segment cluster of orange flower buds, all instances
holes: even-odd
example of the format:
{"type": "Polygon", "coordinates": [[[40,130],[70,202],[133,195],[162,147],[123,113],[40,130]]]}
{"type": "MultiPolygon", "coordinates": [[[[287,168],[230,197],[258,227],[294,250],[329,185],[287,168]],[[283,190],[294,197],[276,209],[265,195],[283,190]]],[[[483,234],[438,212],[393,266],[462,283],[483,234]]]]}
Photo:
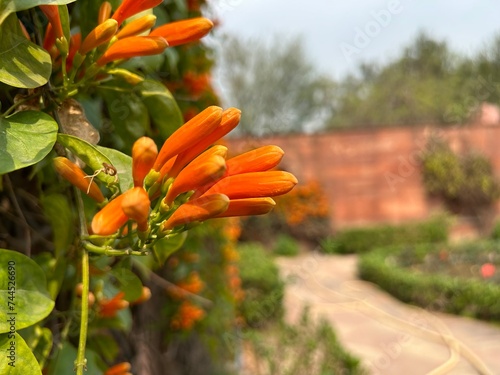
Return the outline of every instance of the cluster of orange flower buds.
{"type": "Polygon", "coordinates": [[[141,12],[151,9],[160,4],[162,0],[124,0],[112,14],[112,5],[106,1],[102,3],[98,13],[97,26],[82,39],[80,32],[71,36],[69,42],[65,37],[57,5],[39,5],[49,21],[44,38],[43,46],[55,60],[59,55],[66,59],[66,69],[78,69],[85,59],[90,59],[92,66],[88,66],[88,71],[98,72],[99,68],[111,62],[128,59],[134,57],[152,55],[162,53],[166,48],[197,41],[208,33],[213,27],[213,23],[208,19],[200,17],[169,23],[155,28],[156,17],[149,13],[128,22],[124,22],[141,12]]]}
{"type": "MultiPolygon", "coordinates": [[[[298,181],[291,173],[273,170],[281,160],[283,152],[278,146],[267,146],[227,159],[227,147],[220,145],[211,145],[239,124],[241,112],[233,107],[223,111],[220,107],[212,106],[203,111],[181,127],[170,136],[159,150],[152,139],[143,136],[135,142],[132,149],[132,175],[135,187],[119,195],[104,206],[94,217],[91,224],[92,234],[106,236],[114,234],[130,220],[136,223],[139,234],[145,238],[151,233],[159,238],[171,233],[190,229],[188,224],[201,222],[213,218],[264,214],[273,209],[275,203],[272,197],[284,194],[291,190],[298,181]],[[157,199],[161,200],[158,204],[150,205],[157,199]]],[[[105,199],[96,184],[88,179],[80,168],[61,156],[55,159],[56,170],[65,178],[98,202],[103,203],[105,199]]]]}
{"type": "Polygon", "coordinates": [[[192,328],[196,322],[200,321],[205,315],[205,311],[188,300],[184,300],[181,304],[177,313],[173,318],[171,322],[171,327],[175,329],[184,330],[188,330],[192,328]]]}

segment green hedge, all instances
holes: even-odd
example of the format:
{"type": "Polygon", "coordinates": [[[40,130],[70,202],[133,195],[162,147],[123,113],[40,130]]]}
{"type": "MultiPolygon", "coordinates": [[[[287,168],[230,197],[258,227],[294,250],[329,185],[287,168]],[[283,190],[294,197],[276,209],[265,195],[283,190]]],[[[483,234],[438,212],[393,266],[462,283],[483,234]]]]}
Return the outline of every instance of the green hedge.
{"type": "MultiPolygon", "coordinates": [[[[492,282],[483,281],[479,279],[454,277],[440,273],[421,273],[413,272],[409,269],[401,266],[400,256],[404,253],[412,253],[415,261],[424,258],[429,251],[439,251],[439,247],[431,245],[419,245],[412,247],[406,246],[381,248],[361,256],[358,265],[359,274],[361,278],[375,283],[394,296],[404,302],[409,303],[434,310],[463,315],[488,320],[500,321],[500,285],[492,282]]],[[[477,245],[477,249],[485,248],[483,243],[477,245]]],[[[453,249],[449,252],[453,254],[453,249]]]]}
{"type": "Polygon", "coordinates": [[[245,320],[249,326],[255,327],[264,325],[269,322],[281,319],[283,312],[284,283],[280,277],[278,268],[275,264],[272,256],[258,243],[243,243],[237,248],[240,256],[240,275],[242,283],[242,287],[245,293],[245,297],[241,305],[241,312],[245,320]]]}
{"type": "Polygon", "coordinates": [[[356,253],[364,253],[375,248],[393,245],[413,244],[424,243],[446,242],[448,235],[449,220],[442,216],[439,216],[423,222],[392,226],[390,225],[385,225],[367,228],[359,228],[342,231],[322,242],[321,246],[324,252],[345,254],[356,253]]]}

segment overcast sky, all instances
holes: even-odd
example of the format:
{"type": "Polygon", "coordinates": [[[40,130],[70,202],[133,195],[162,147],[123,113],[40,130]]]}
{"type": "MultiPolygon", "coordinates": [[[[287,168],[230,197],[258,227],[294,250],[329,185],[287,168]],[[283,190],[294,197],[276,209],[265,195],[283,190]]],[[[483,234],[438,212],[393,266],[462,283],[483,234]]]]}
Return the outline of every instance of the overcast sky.
{"type": "Polygon", "coordinates": [[[472,53],[482,48],[496,34],[500,33],[500,2],[492,0],[420,0],[289,0],[212,0],[211,4],[217,13],[221,22],[220,30],[232,34],[263,38],[276,34],[295,35],[302,35],[311,60],[319,69],[337,79],[341,78],[349,72],[354,72],[359,62],[376,60],[382,62],[397,56],[403,46],[408,45],[415,37],[419,31],[424,31],[433,38],[448,41],[452,49],[458,52],[472,53]]]}

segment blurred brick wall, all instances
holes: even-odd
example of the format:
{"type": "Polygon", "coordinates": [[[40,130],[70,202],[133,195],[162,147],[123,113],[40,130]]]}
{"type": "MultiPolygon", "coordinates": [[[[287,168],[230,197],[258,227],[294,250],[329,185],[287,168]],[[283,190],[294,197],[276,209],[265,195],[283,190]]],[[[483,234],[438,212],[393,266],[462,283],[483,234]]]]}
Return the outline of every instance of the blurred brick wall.
{"type": "MultiPolygon", "coordinates": [[[[393,127],[336,131],[327,133],[309,135],[305,134],[281,136],[274,136],[258,139],[228,139],[227,142],[233,152],[240,152],[265,144],[274,144],[283,148],[286,153],[280,167],[295,174],[301,182],[316,180],[321,184],[328,196],[333,229],[382,223],[397,223],[413,220],[422,220],[440,208],[439,203],[428,198],[423,187],[419,163],[419,158],[430,136],[435,133],[448,140],[455,151],[476,150],[491,158],[496,174],[500,177],[500,125],[486,125],[477,124],[438,128],[430,126],[408,127],[393,127]]],[[[500,212],[500,204],[496,211],[500,212]]]]}

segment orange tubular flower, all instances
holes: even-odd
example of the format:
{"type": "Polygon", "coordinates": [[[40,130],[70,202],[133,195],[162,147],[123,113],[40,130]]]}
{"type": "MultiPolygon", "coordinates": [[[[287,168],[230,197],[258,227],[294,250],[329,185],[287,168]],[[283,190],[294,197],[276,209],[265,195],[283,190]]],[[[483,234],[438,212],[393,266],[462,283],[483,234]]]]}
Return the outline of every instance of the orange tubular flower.
{"type": "Polygon", "coordinates": [[[126,293],[123,292],[119,292],[111,299],[104,299],[99,302],[99,316],[106,318],[110,318],[115,317],[118,311],[126,308],[129,306],[129,302],[123,299],[126,293]]]}
{"type": "Polygon", "coordinates": [[[121,208],[127,217],[137,222],[139,231],[143,232],[147,231],[148,227],[148,220],[149,216],[150,202],[149,197],[145,190],[141,187],[135,187],[125,193],[121,204],[121,208]]]}
{"type": "Polygon", "coordinates": [[[92,233],[105,236],[113,234],[117,232],[129,219],[122,209],[122,204],[125,194],[121,194],[110,202],[94,216],[91,225],[92,233]]]}
{"type": "Polygon", "coordinates": [[[79,49],[81,45],[81,33],[77,33],[73,35],[72,34],[70,41],[69,50],[67,60],[67,71],[69,71],[72,66],[74,57],[76,53],[79,49]]]}
{"type": "Polygon", "coordinates": [[[262,198],[254,198],[238,199],[230,200],[229,205],[227,210],[220,214],[215,217],[219,218],[224,217],[247,216],[267,214],[274,208],[276,204],[274,200],[268,197],[262,198]]]}
{"type": "Polygon", "coordinates": [[[56,170],[61,176],[97,202],[100,203],[104,202],[105,198],[96,183],[87,178],[85,173],[75,164],[68,159],[64,157],[56,157],[53,162],[56,170]]]}
{"type": "Polygon", "coordinates": [[[196,41],[205,36],[214,26],[211,20],[201,17],[168,23],[153,30],[150,34],[152,36],[161,36],[166,39],[171,47],[196,41]]]}
{"type": "Polygon", "coordinates": [[[56,38],[60,39],[64,37],[64,35],[57,5],[39,5],[39,7],[46,16],[51,24],[54,31],[54,34],[56,38]]]}
{"type": "Polygon", "coordinates": [[[99,67],[113,61],[123,59],[127,59],[138,56],[154,55],[163,52],[168,46],[168,44],[164,38],[155,36],[154,37],[146,36],[135,36],[127,38],[121,39],[111,45],[105,52],[101,58],[96,62],[99,67]]]}
{"type": "Polygon", "coordinates": [[[118,22],[118,26],[122,24],[124,20],[132,16],[145,10],[150,9],[160,4],[163,0],[124,0],[120,5],[115,12],[112,17],[114,19],[118,22]]]}
{"type": "Polygon", "coordinates": [[[195,189],[200,186],[204,186],[212,181],[218,180],[224,173],[226,169],[225,160],[223,156],[211,154],[207,157],[204,153],[191,162],[186,168],[181,171],[170,187],[164,200],[165,204],[170,205],[179,194],[195,189]]]}
{"type": "Polygon", "coordinates": [[[202,196],[218,193],[225,194],[231,199],[253,198],[262,197],[269,197],[281,195],[287,193],[296,185],[298,181],[291,173],[280,171],[266,171],[264,172],[256,172],[246,173],[225,177],[220,180],[206,191],[202,196]]]}
{"type": "Polygon", "coordinates": [[[130,363],[126,362],[122,362],[112,366],[113,367],[108,368],[104,373],[104,375],[132,375],[130,372],[131,367],[130,363]]]}
{"type": "Polygon", "coordinates": [[[145,177],[149,172],[152,168],[154,164],[158,154],[158,149],[155,143],[151,138],[147,137],[140,137],[134,144],[132,148],[132,171],[134,183],[134,186],[142,186],[145,177]]]}
{"type": "Polygon", "coordinates": [[[112,19],[108,19],[94,28],[86,37],[83,42],[79,50],[80,55],[84,55],[95,48],[107,42],[114,36],[116,32],[118,27],[118,23],[112,19]]]}
{"type": "Polygon", "coordinates": [[[110,17],[112,9],[112,5],[107,1],[104,1],[101,5],[99,9],[98,16],[98,24],[100,24],[106,21],[110,17]]]}
{"type": "Polygon", "coordinates": [[[126,24],[116,35],[117,38],[120,39],[127,37],[138,35],[152,28],[156,21],[156,16],[152,15],[145,15],[131,22],[126,24]]]}
{"type": "Polygon", "coordinates": [[[225,211],[229,204],[229,198],[222,194],[211,194],[193,200],[181,205],[172,215],[171,217],[164,222],[160,228],[160,232],[166,232],[177,226],[195,222],[201,222],[217,215],[225,211]]]}
{"type": "Polygon", "coordinates": [[[46,29],[43,42],[43,48],[48,51],[50,52],[51,50],[55,45],[55,33],[51,23],[48,23],[46,29]]]}
{"type": "Polygon", "coordinates": [[[229,159],[227,161],[227,169],[226,176],[229,176],[243,173],[267,171],[278,165],[284,155],[284,151],[280,147],[272,145],[264,146],[229,159]]]}
{"type": "Polygon", "coordinates": [[[222,108],[215,106],[210,106],[193,118],[187,122],[173,133],[164,143],[160,151],[157,159],[154,165],[154,170],[159,171],[168,160],[196,144],[213,132],[216,127],[220,124],[222,116],[222,108]]]}
{"type": "Polygon", "coordinates": [[[173,177],[177,176],[181,169],[185,167],[189,162],[215,142],[227,134],[237,126],[241,117],[241,110],[234,108],[229,108],[223,111],[220,124],[207,136],[191,147],[178,155],[172,168],[168,173],[169,176],[173,177]]]}

